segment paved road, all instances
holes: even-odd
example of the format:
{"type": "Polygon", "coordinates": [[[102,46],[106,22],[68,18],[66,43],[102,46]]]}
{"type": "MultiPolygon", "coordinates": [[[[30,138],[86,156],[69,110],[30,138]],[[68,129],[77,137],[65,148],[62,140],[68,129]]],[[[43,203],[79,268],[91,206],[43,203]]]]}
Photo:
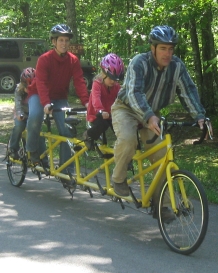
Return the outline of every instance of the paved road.
{"type": "Polygon", "coordinates": [[[5,165],[2,161],[5,151],[5,146],[0,143],[0,266],[10,272],[14,271],[23,273],[31,271],[56,272],[66,269],[72,272],[95,273],[145,273],[186,273],[199,272],[218,273],[218,206],[210,205],[210,221],[207,235],[204,242],[196,252],[189,256],[184,256],[171,251],[161,237],[156,221],[150,217],[129,208],[122,210],[119,204],[110,201],[97,196],[91,199],[87,193],[77,190],[72,201],[66,190],[58,183],[45,179],[38,181],[34,174],[28,173],[25,183],[19,188],[13,187],[8,180],[5,165]]]}

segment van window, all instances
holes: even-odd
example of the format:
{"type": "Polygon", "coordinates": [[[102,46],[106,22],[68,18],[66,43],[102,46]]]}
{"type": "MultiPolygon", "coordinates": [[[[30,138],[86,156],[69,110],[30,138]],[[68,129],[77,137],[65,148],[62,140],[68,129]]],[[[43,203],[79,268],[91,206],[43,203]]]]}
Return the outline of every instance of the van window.
{"type": "Polygon", "coordinates": [[[35,56],[37,57],[41,55],[42,54],[47,51],[47,49],[44,43],[42,42],[25,42],[23,46],[24,48],[24,55],[27,57],[31,56],[35,56]]]}
{"type": "Polygon", "coordinates": [[[13,41],[0,41],[0,58],[8,58],[6,59],[18,58],[20,57],[19,50],[17,42],[13,41]]]}

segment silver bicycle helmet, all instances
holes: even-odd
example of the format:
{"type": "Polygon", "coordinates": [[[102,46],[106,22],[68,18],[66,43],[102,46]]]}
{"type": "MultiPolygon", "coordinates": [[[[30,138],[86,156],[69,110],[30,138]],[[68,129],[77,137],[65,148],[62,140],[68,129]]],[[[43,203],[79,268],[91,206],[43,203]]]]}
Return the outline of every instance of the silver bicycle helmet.
{"type": "Polygon", "coordinates": [[[157,26],[153,28],[149,35],[149,43],[153,45],[162,44],[171,44],[175,46],[178,42],[178,35],[173,28],[166,25],[162,26],[157,26]]]}
{"type": "Polygon", "coordinates": [[[67,36],[71,39],[73,36],[73,35],[72,31],[70,27],[64,24],[60,24],[53,26],[49,34],[49,38],[51,39],[56,38],[60,36],[67,36]]]}

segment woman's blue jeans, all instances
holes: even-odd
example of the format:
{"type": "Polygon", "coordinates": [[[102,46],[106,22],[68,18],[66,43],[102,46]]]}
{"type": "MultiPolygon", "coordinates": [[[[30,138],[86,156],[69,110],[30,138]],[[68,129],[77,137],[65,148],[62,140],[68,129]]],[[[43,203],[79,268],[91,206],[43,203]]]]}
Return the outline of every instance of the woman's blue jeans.
{"type": "MultiPolygon", "coordinates": [[[[29,117],[27,123],[27,130],[28,134],[27,143],[27,150],[31,152],[35,152],[39,146],[39,137],[41,129],[44,116],[44,111],[43,107],[40,102],[39,95],[34,95],[30,97],[28,102],[29,106],[29,117]]],[[[65,112],[61,111],[56,111],[58,112],[53,111],[53,117],[55,121],[59,134],[59,135],[69,137],[73,137],[72,133],[69,130],[66,126],[64,121],[65,119],[65,112]]],[[[59,158],[59,164],[61,165],[68,160],[71,156],[71,152],[70,148],[66,142],[62,142],[60,145],[59,158]]],[[[65,107],[69,107],[67,100],[52,100],[51,102],[54,106],[53,110],[65,107]]],[[[73,163],[66,168],[72,173],[74,172],[74,165],[73,163]]],[[[66,169],[62,172],[67,173],[66,169]]]]}

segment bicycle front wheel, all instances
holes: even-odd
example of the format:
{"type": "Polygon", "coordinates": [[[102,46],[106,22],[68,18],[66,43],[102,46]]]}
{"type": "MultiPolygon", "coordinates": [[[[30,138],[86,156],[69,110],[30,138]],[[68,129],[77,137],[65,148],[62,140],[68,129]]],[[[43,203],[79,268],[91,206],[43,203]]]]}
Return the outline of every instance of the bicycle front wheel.
{"type": "Polygon", "coordinates": [[[207,198],[203,188],[199,180],[191,172],[183,170],[179,170],[172,172],[173,187],[177,211],[174,218],[174,214],[171,208],[168,185],[168,181],[165,181],[161,190],[158,208],[158,224],[163,238],[168,246],[174,251],[178,253],[187,255],[196,251],[203,241],[206,234],[208,223],[209,214],[207,198]],[[173,217],[170,221],[166,221],[166,214],[164,219],[163,206],[167,211],[169,217],[169,212],[173,217]]]}
{"type": "Polygon", "coordinates": [[[25,139],[21,139],[20,142],[20,150],[21,158],[18,159],[20,160],[14,160],[14,159],[10,157],[10,153],[9,152],[7,148],[7,170],[8,176],[10,181],[13,186],[19,187],[23,184],[27,171],[27,165],[25,151],[25,139]]]}

